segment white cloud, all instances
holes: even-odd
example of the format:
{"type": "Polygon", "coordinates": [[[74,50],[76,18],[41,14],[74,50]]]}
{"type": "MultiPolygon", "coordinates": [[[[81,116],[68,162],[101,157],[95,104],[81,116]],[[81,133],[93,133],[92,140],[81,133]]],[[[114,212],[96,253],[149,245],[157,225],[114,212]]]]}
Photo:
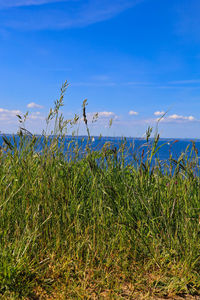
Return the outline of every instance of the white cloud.
{"type": "MultiPolygon", "coordinates": [[[[92,112],[88,112],[87,114],[87,118],[88,122],[92,123],[95,119],[98,123],[99,122],[109,121],[110,119],[117,120],[119,118],[118,115],[113,112],[107,111],[101,111],[103,112],[98,112],[98,117],[96,118],[97,113],[92,112]]],[[[83,118],[80,119],[83,120],[83,118]]]]}
{"type": "Polygon", "coordinates": [[[112,87],[116,86],[116,83],[112,82],[108,82],[101,80],[101,81],[100,83],[100,79],[99,82],[75,82],[71,84],[72,86],[91,87],[112,87]]]}
{"type": "Polygon", "coordinates": [[[0,12],[0,27],[22,28],[26,30],[30,30],[34,29],[39,30],[44,29],[67,28],[82,27],[99,22],[110,19],[127,9],[132,7],[141,2],[146,0],[87,0],[83,1],[79,0],[62,0],[58,1],[48,0],[9,0],[0,0],[0,10],[4,9],[4,11],[0,12]],[[46,10],[39,6],[49,2],[63,2],[51,8],[50,6],[46,10]],[[36,10],[29,9],[29,5],[36,5],[38,6],[36,10]],[[15,9],[10,8],[19,7],[17,14],[15,9]],[[9,13],[6,13],[5,8],[9,9],[9,13]],[[22,6],[26,6],[26,8],[19,8],[22,6]],[[21,9],[22,13],[19,13],[21,9]]]}
{"type": "Polygon", "coordinates": [[[6,121],[17,120],[17,119],[16,115],[20,115],[21,113],[21,111],[19,110],[10,110],[2,108],[0,108],[0,120],[3,121],[3,120],[6,121]]]}
{"type": "Polygon", "coordinates": [[[175,114],[171,114],[173,115],[170,115],[164,118],[160,119],[159,118],[155,119],[156,123],[157,121],[169,123],[172,122],[178,122],[178,123],[182,122],[186,122],[197,121],[194,116],[190,115],[191,116],[186,116],[175,114]]]}
{"type": "Polygon", "coordinates": [[[44,4],[60,2],[65,2],[68,0],[6,0],[0,0],[0,9],[3,8],[19,7],[24,6],[40,5],[44,4]]]}
{"type": "Polygon", "coordinates": [[[195,118],[192,116],[185,116],[174,114],[172,115],[171,115],[167,118],[171,119],[176,120],[186,120],[193,121],[195,118]]]}
{"type": "Polygon", "coordinates": [[[199,84],[200,83],[200,79],[195,79],[191,80],[181,80],[168,82],[171,84],[175,84],[173,85],[180,84],[199,84]]]}
{"type": "Polygon", "coordinates": [[[132,81],[124,83],[124,85],[133,86],[148,86],[152,84],[151,82],[143,82],[132,81]]]}
{"type": "Polygon", "coordinates": [[[166,113],[163,111],[155,111],[154,114],[156,116],[162,116],[166,113]]]}
{"type": "Polygon", "coordinates": [[[96,75],[92,77],[93,80],[100,81],[109,81],[110,79],[110,77],[106,75],[96,75]]]}
{"type": "MultiPolygon", "coordinates": [[[[7,124],[15,124],[17,126],[19,119],[18,121],[17,115],[23,116],[23,112],[20,112],[22,111],[16,109],[12,110],[4,109],[5,108],[0,108],[0,121],[3,121],[4,125],[7,124]]],[[[35,121],[44,120],[44,118],[40,113],[39,111],[31,113],[27,117],[27,121],[35,121]]]]}
{"type": "Polygon", "coordinates": [[[104,112],[99,112],[98,115],[100,117],[106,118],[110,118],[116,115],[115,114],[114,112],[102,111],[104,112]]]}
{"type": "Polygon", "coordinates": [[[138,112],[131,110],[129,111],[129,115],[138,115],[138,112]]]}
{"type": "Polygon", "coordinates": [[[27,107],[28,108],[36,108],[41,109],[44,107],[40,105],[33,102],[32,102],[28,104],[27,107]]]}
{"type": "Polygon", "coordinates": [[[43,120],[46,119],[42,116],[41,116],[40,112],[33,112],[35,113],[31,113],[28,117],[28,120],[43,120]]]}
{"type": "Polygon", "coordinates": [[[20,114],[20,110],[11,110],[0,108],[0,113],[5,113],[16,114],[20,114]]]}
{"type": "Polygon", "coordinates": [[[192,116],[187,117],[188,119],[188,120],[192,121],[196,119],[192,116]]]}

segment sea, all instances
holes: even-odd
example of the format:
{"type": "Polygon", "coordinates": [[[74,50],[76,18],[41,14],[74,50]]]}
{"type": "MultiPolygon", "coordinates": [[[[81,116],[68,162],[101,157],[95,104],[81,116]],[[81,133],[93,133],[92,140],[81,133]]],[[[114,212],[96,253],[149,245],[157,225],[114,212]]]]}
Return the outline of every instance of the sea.
{"type": "MultiPolygon", "coordinates": [[[[147,142],[145,138],[137,138],[105,137],[97,137],[93,136],[95,137],[91,137],[90,142],[91,149],[96,150],[101,150],[106,144],[108,148],[114,151],[118,150],[122,144],[125,145],[123,154],[126,158],[126,162],[131,162],[136,155],[139,159],[147,157],[147,154],[154,141],[155,140],[151,139],[147,142]]],[[[160,138],[157,145],[157,149],[159,148],[154,157],[154,159],[159,158],[160,161],[167,161],[171,155],[173,159],[177,160],[183,153],[187,153],[187,156],[194,155],[197,157],[200,155],[200,139],[166,139],[160,138]],[[191,151],[195,146],[195,152],[191,151]]],[[[69,136],[65,136],[63,152],[67,153],[67,151],[71,153],[74,148],[75,144],[80,146],[84,154],[88,140],[88,137],[84,136],[75,137],[69,136]]],[[[6,137],[13,145],[13,136],[18,143],[19,141],[19,135],[6,135],[0,134],[0,146],[3,146],[4,141],[3,138],[6,137]]],[[[36,150],[39,152],[41,151],[43,138],[40,136],[36,137],[41,141],[41,145],[38,145],[36,150]]],[[[117,154],[120,155],[121,152],[117,154]]]]}

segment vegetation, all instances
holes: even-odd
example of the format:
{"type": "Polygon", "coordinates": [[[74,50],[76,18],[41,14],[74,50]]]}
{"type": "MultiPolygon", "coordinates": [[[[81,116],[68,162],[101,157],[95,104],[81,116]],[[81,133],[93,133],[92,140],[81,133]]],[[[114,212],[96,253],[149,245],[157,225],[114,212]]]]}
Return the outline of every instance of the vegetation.
{"type": "Polygon", "coordinates": [[[157,134],[152,142],[149,138],[152,130],[147,131],[147,146],[146,157],[137,159],[137,155],[133,156],[133,162],[124,163],[126,154],[126,144],[125,140],[117,150],[107,143],[97,151],[92,150],[92,143],[87,122],[86,100],[83,104],[83,119],[87,127],[88,137],[84,153],[81,144],[76,139],[65,149],[65,129],[79,121],[77,116],[72,120],[65,121],[59,110],[63,103],[63,97],[67,84],[65,83],[61,91],[61,98],[55,102],[55,106],[47,118],[47,128],[41,137],[33,136],[24,128],[24,118],[18,115],[21,125],[18,137],[14,136],[10,139],[5,137],[0,160],[0,298],[2,299],[138,299],[145,295],[153,298],[157,296],[196,295],[200,294],[200,226],[199,222],[200,210],[200,186],[197,151],[194,144],[191,155],[184,152],[178,160],[169,159],[165,165],[152,159],[159,150],[158,141],[159,137],[157,134]],[[55,119],[55,124],[52,135],[47,134],[49,125],[55,119]]]}

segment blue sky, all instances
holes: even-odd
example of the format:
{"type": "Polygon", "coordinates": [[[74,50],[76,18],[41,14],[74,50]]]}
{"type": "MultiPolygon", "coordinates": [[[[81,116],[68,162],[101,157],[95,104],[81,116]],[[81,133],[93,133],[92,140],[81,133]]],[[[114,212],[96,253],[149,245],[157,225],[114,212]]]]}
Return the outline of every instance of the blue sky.
{"type": "MultiPolygon", "coordinates": [[[[65,105],[62,110],[66,118],[70,118],[76,113],[81,115],[81,106],[84,99],[89,99],[87,108],[89,122],[95,112],[99,112],[99,122],[89,124],[93,135],[131,136],[142,137],[149,125],[156,127],[156,122],[163,113],[168,112],[159,124],[159,130],[161,137],[184,138],[200,138],[200,0],[194,0],[59,0],[0,0],[0,131],[4,133],[17,131],[18,125],[16,114],[20,114],[29,111],[27,126],[31,131],[39,133],[45,125],[45,118],[54,101],[58,98],[61,85],[67,78],[69,85],[65,98],[65,105]],[[108,129],[109,119],[113,118],[113,126],[108,129]]],[[[85,134],[83,125],[80,119],[79,134],[85,134]]]]}

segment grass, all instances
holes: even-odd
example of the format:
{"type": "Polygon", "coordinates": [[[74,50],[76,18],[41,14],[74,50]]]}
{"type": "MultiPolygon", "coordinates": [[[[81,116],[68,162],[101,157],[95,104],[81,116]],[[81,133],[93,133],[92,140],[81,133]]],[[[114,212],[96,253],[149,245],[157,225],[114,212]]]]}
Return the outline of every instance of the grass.
{"type": "MultiPolygon", "coordinates": [[[[126,144],[125,140],[117,151],[107,144],[99,150],[94,151],[91,147],[90,134],[84,155],[79,143],[64,153],[64,130],[67,125],[76,123],[79,119],[65,121],[59,112],[66,86],[66,83],[61,90],[61,98],[55,102],[55,106],[47,118],[47,126],[51,120],[55,120],[54,135],[50,137],[44,133],[42,137],[31,136],[24,128],[23,117],[19,116],[21,127],[18,138],[4,139],[4,146],[1,151],[0,165],[0,299],[134,299],[164,297],[168,296],[174,299],[176,295],[200,295],[200,226],[199,222],[200,210],[200,181],[198,175],[198,157],[195,145],[193,145],[192,155],[184,154],[176,161],[170,158],[164,167],[159,161],[153,161],[154,156],[159,152],[158,135],[154,138],[153,144],[149,139],[151,130],[147,130],[147,140],[148,150],[146,159],[124,164],[126,144]],[[42,142],[40,151],[35,151],[42,142]]],[[[89,131],[84,101],[83,107],[84,121],[89,131]]]]}

